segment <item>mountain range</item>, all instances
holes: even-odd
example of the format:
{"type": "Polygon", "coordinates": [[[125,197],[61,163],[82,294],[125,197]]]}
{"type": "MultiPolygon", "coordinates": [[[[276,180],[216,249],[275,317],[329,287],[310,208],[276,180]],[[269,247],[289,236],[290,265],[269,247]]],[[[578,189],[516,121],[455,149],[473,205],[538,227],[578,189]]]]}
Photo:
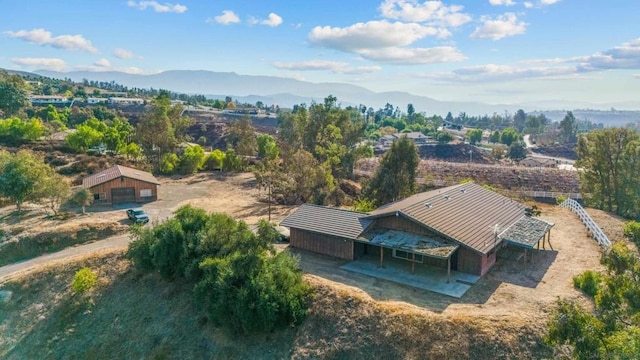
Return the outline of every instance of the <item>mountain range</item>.
{"type": "MultiPolygon", "coordinates": [[[[172,70],[150,75],[130,74],[116,71],[104,72],[77,71],[71,72],[58,72],[38,69],[35,74],[53,78],[67,78],[80,83],[83,79],[108,82],[112,81],[129,87],[167,89],[175,92],[191,94],[201,94],[211,98],[222,98],[229,96],[240,102],[253,103],[260,101],[268,105],[275,104],[285,108],[304,103],[321,102],[329,95],[335,96],[340,104],[356,106],[362,104],[375,109],[382,108],[388,103],[398,107],[405,112],[407,104],[413,104],[415,109],[428,115],[436,114],[444,116],[449,112],[455,115],[462,111],[470,115],[479,115],[517,111],[522,108],[527,112],[544,112],[548,110],[587,109],[608,110],[612,108],[640,109],[640,103],[593,104],[587,103],[566,103],[561,101],[512,104],[493,104],[459,101],[439,101],[429,97],[411,94],[406,92],[375,92],[357,85],[342,83],[313,83],[295,79],[269,76],[242,75],[230,72],[217,72],[202,70],[172,70]]],[[[640,114],[634,111],[629,113],[636,115],[628,121],[636,121],[640,119],[640,114]]]]}

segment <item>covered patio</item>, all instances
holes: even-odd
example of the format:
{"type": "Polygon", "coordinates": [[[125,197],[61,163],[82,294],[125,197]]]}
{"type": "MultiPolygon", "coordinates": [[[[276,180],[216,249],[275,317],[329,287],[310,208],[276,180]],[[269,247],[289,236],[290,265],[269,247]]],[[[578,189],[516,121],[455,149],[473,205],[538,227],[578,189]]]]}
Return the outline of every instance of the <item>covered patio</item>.
{"type": "Polygon", "coordinates": [[[506,244],[525,249],[524,250],[524,263],[526,269],[528,250],[540,249],[540,242],[542,242],[542,248],[546,249],[547,242],[551,250],[554,250],[551,241],[551,230],[555,224],[528,216],[524,216],[511,226],[503,231],[498,237],[506,244]]]}
{"type": "Polygon", "coordinates": [[[455,259],[454,255],[459,245],[450,243],[444,240],[420,234],[382,228],[378,228],[367,232],[356,239],[356,260],[343,266],[343,269],[376,277],[414,287],[460,298],[480,277],[452,270],[452,263],[455,259]]]}

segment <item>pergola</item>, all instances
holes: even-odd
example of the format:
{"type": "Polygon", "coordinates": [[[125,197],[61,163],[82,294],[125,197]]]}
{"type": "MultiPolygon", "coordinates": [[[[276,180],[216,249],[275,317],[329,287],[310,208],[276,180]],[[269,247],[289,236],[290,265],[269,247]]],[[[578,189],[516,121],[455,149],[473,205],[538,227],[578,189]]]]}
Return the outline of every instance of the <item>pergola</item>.
{"type": "Polygon", "coordinates": [[[543,249],[546,249],[546,243],[547,241],[552,251],[553,249],[551,242],[551,229],[555,224],[528,216],[524,216],[497,236],[498,238],[508,244],[524,248],[524,262],[526,268],[527,251],[535,247],[540,248],[540,242],[542,239],[543,249]]]}
{"type": "Polygon", "coordinates": [[[415,272],[416,255],[444,260],[447,259],[447,283],[450,283],[451,267],[451,257],[460,246],[456,244],[451,244],[443,240],[424,235],[389,229],[375,229],[365,233],[357,238],[356,241],[362,243],[370,245],[375,245],[380,247],[380,266],[382,266],[384,261],[384,248],[391,249],[395,258],[406,260],[411,262],[412,268],[412,273],[415,272]],[[397,251],[407,254],[408,257],[396,256],[397,251]]]}

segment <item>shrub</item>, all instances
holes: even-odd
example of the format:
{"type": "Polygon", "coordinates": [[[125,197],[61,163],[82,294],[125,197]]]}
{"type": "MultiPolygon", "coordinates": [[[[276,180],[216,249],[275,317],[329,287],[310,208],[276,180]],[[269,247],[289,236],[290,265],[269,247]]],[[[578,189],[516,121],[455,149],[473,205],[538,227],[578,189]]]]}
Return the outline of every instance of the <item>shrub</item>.
{"type": "Polygon", "coordinates": [[[600,273],[590,270],[588,270],[583,273],[573,278],[574,287],[578,288],[591,297],[595,297],[598,292],[599,286],[602,280],[602,277],[600,273]]]}
{"type": "Polygon", "coordinates": [[[85,293],[94,287],[97,283],[97,274],[90,269],[85,267],[76,272],[72,284],[72,289],[74,293],[81,294],[85,293]]]}
{"type": "Polygon", "coordinates": [[[624,231],[624,236],[628,238],[640,247],[640,222],[636,221],[628,221],[624,226],[623,233],[624,231]]]}

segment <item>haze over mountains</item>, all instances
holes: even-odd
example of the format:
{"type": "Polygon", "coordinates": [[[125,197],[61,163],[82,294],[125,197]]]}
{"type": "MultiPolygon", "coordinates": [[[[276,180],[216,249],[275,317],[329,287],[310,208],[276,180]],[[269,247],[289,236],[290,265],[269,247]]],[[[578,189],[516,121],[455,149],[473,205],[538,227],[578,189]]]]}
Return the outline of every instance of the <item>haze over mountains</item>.
{"type": "Polygon", "coordinates": [[[546,103],[540,102],[533,104],[489,104],[459,101],[439,101],[429,97],[400,92],[388,92],[376,93],[360,86],[342,83],[312,83],[289,78],[266,76],[240,75],[235,73],[206,71],[178,70],[167,71],[150,75],[141,75],[118,72],[95,72],[79,71],[67,73],[42,70],[35,73],[45,76],[57,78],[70,78],[76,82],[85,79],[101,81],[112,81],[131,87],[168,89],[172,91],[193,94],[201,94],[217,98],[229,96],[242,102],[254,103],[259,100],[266,104],[277,104],[283,107],[290,107],[299,103],[321,102],[328,95],[336,96],[342,105],[357,105],[361,104],[377,109],[389,102],[405,111],[407,103],[412,103],[417,111],[443,115],[450,111],[454,114],[463,111],[469,114],[487,114],[500,113],[506,110],[512,112],[522,107],[525,111],[546,110],[558,110],[584,108],[608,110],[612,107],[627,109],[640,108],[640,104],[593,104],[577,102],[569,103],[558,101],[546,103]]]}

